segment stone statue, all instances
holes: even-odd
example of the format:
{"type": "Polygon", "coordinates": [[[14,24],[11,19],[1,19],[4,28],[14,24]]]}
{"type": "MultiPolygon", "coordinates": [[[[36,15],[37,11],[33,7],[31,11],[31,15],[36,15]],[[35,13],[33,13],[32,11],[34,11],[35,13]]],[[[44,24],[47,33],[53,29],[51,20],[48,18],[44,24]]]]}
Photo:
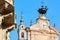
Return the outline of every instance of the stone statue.
{"type": "Polygon", "coordinates": [[[8,13],[10,14],[2,15],[0,13],[0,40],[8,40],[10,38],[6,36],[9,36],[8,32],[9,33],[8,29],[9,30],[13,28],[14,29],[15,29],[15,25],[13,25],[5,29],[2,29],[2,25],[1,27],[2,23],[2,19],[3,21],[5,16],[6,17],[14,14],[12,13],[8,13]]]}

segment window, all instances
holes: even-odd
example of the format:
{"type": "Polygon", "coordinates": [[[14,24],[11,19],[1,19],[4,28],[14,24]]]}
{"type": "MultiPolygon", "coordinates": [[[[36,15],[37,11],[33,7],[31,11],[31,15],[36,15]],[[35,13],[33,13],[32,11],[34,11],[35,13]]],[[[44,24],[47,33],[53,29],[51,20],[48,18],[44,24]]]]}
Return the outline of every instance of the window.
{"type": "Polygon", "coordinates": [[[21,36],[23,39],[24,37],[24,33],[22,31],[21,36]]]}
{"type": "Polygon", "coordinates": [[[23,26],[22,27],[23,29],[23,26]]]}

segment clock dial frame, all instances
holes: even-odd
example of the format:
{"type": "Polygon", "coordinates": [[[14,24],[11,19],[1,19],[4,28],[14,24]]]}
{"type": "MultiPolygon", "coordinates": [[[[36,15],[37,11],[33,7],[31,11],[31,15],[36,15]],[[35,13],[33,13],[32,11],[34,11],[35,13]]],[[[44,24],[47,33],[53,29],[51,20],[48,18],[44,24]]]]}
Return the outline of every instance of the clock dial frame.
{"type": "Polygon", "coordinates": [[[42,21],[40,25],[41,25],[42,28],[47,28],[49,24],[48,24],[44,21],[42,21]]]}

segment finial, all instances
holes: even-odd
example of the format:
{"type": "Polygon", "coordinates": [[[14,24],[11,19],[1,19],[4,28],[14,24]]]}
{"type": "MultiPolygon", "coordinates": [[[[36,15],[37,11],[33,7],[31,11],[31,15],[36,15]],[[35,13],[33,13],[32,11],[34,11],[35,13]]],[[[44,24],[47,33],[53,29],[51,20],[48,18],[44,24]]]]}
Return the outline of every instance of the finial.
{"type": "Polygon", "coordinates": [[[32,20],[30,20],[30,26],[32,26],[32,20]]]}
{"type": "Polygon", "coordinates": [[[41,1],[42,4],[42,8],[44,5],[44,0],[42,0],[42,3],[41,1]]]}
{"type": "Polygon", "coordinates": [[[21,12],[21,16],[20,23],[23,24],[24,23],[23,18],[23,14],[22,16],[23,12],[21,12]]]}
{"type": "Polygon", "coordinates": [[[55,29],[56,25],[54,22],[54,27],[55,29]]]}
{"type": "Polygon", "coordinates": [[[46,7],[48,6],[44,6],[44,0],[42,0],[42,4],[41,8],[38,9],[39,14],[43,14],[41,15],[46,14],[48,8],[46,7]]]}
{"type": "Polygon", "coordinates": [[[23,12],[21,12],[21,19],[23,19],[23,12]]]}

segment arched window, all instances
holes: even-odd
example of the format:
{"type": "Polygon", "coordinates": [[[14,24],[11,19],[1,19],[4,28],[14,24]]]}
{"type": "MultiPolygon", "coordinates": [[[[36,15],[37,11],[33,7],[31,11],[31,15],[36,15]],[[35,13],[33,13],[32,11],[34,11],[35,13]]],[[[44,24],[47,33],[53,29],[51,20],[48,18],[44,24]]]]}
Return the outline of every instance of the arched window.
{"type": "Polygon", "coordinates": [[[23,26],[22,27],[23,29],[23,26]]]}
{"type": "Polygon", "coordinates": [[[22,31],[21,36],[23,39],[24,37],[24,33],[22,31]]]}

